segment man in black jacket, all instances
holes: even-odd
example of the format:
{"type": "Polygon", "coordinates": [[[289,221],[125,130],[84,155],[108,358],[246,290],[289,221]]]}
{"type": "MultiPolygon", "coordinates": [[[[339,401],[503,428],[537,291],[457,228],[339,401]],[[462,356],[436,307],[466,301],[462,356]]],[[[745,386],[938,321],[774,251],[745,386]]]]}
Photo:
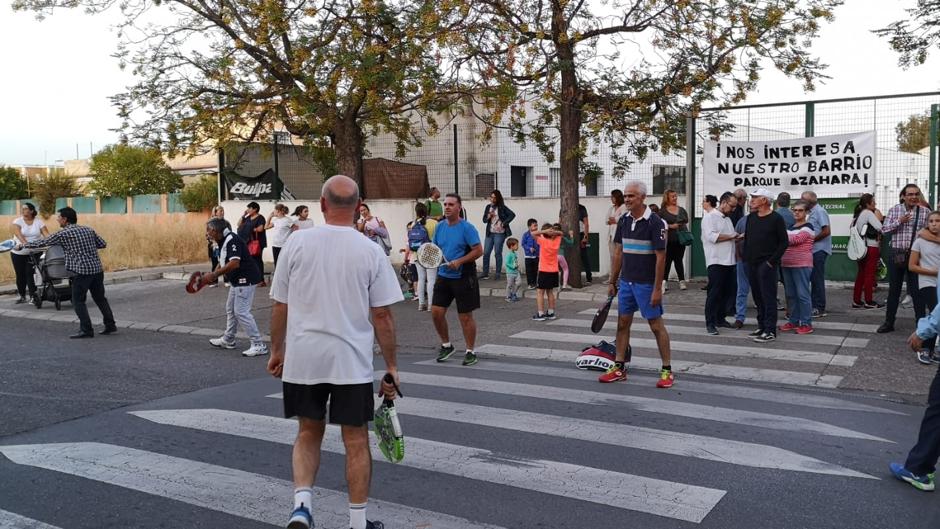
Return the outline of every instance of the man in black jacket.
{"type": "Polygon", "coordinates": [[[762,343],[774,341],[776,337],[777,321],[777,284],[781,259],[788,246],[788,237],[784,219],[777,213],[772,210],[773,195],[768,189],[760,188],[751,193],[750,206],[754,212],[749,214],[745,233],[743,254],[746,265],[746,272],[758,313],[758,329],[749,335],[757,342],[762,343]]]}

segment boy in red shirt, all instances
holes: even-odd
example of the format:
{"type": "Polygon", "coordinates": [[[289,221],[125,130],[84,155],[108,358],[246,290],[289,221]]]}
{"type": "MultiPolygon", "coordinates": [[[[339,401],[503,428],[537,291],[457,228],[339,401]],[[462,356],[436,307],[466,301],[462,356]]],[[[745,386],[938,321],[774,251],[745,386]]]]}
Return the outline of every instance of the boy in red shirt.
{"type": "Polygon", "coordinates": [[[535,321],[556,320],[555,308],[556,302],[554,291],[559,285],[558,251],[562,241],[561,237],[563,233],[554,229],[551,224],[545,223],[541,230],[532,233],[539,245],[539,262],[536,286],[537,290],[537,313],[531,318],[535,321]],[[548,300],[548,312],[544,312],[546,293],[548,300]]]}

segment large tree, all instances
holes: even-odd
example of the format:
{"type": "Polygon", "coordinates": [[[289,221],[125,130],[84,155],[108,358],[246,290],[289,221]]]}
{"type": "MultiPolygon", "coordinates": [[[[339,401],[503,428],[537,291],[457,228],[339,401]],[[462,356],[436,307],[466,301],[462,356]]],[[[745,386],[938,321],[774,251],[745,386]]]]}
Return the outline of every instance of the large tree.
{"type": "Polygon", "coordinates": [[[24,198],[28,197],[28,188],[26,180],[19,170],[12,167],[8,167],[0,166],[0,200],[12,200],[24,198]]]}
{"type": "Polygon", "coordinates": [[[113,98],[125,122],[123,128],[130,137],[172,153],[241,141],[268,141],[275,128],[285,129],[314,147],[334,149],[338,170],[360,180],[365,137],[372,132],[390,132],[396,137],[400,151],[421,141],[415,134],[415,111],[435,107],[435,85],[448,76],[440,67],[438,48],[450,33],[442,21],[449,11],[448,1],[422,0],[99,0],[14,0],[14,7],[47,14],[57,7],[82,7],[94,14],[116,6],[126,18],[119,31],[122,37],[118,55],[123,64],[131,64],[138,82],[113,98]]]}
{"type": "Polygon", "coordinates": [[[119,144],[108,146],[93,155],[90,162],[89,173],[94,179],[88,184],[90,190],[100,196],[110,196],[125,197],[134,195],[171,193],[183,187],[181,176],[173,171],[165,162],[161,153],[156,149],[119,144]]]}
{"type": "MultiPolygon", "coordinates": [[[[472,7],[471,26],[458,56],[473,66],[472,93],[485,118],[493,125],[509,127],[518,141],[534,141],[548,161],[554,161],[556,148],[560,158],[562,219],[567,229],[577,230],[578,188],[584,156],[601,141],[613,146],[616,175],[622,175],[631,161],[645,156],[652,147],[667,150],[683,147],[685,117],[696,115],[701,106],[738,103],[755,87],[763,67],[769,64],[811,88],[824,67],[807,52],[813,37],[841,0],[610,0],[606,2],[566,0],[467,0],[472,7]]],[[[580,261],[574,258],[572,280],[580,282],[580,261]]]]}
{"type": "Polygon", "coordinates": [[[899,150],[903,152],[917,153],[929,145],[930,121],[931,123],[930,112],[929,110],[922,114],[915,114],[910,116],[904,121],[898,123],[895,128],[899,150]]]}

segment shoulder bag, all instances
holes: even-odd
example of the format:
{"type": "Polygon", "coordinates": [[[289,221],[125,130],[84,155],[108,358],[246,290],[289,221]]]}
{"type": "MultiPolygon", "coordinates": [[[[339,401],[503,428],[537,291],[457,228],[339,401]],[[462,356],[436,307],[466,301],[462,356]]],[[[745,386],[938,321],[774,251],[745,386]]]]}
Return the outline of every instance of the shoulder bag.
{"type": "Polygon", "coordinates": [[[858,261],[864,258],[868,250],[867,244],[859,232],[856,225],[856,221],[853,221],[850,227],[849,239],[847,245],[847,257],[851,260],[858,261]]]}
{"type": "Polygon", "coordinates": [[[250,220],[247,222],[252,222],[251,237],[247,244],[247,248],[248,252],[251,257],[257,257],[261,255],[262,251],[261,244],[255,229],[254,223],[250,220]]]}

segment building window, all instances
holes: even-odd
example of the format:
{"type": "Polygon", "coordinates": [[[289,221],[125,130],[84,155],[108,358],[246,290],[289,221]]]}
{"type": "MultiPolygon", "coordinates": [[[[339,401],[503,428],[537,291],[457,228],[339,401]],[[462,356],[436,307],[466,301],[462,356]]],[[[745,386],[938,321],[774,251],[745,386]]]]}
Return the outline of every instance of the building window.
{"type": "Polygon", "coordinates": [[[684,166],[652,165],[653,183],[653,195],[662,195],[666,189],[671,189],[676,191],[680,194],[684,194],[686,187],[686,169],[684,166]]]}
{"type": "Polygon", "coordinates": [[[550,192],[549,196],[554,197],[560,197],[560,168],[550,168],[550,192]]]}

